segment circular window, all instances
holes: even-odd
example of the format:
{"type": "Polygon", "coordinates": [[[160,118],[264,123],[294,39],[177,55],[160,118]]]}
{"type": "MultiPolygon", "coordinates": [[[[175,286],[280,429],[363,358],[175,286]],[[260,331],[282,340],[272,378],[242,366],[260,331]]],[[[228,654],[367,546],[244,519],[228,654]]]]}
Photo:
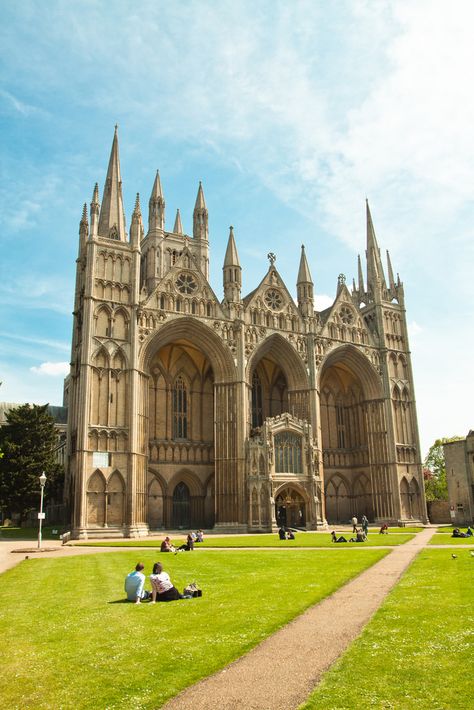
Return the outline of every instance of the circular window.
{"type": "Polygon", "coordinates": [[[275,289],[269,289],[265,295],[265,302],[268,307],[273,310],[280,310],[283,304],[283,299],[279,291],[275,289]]]}
{"type": "Polygon", "coordinates": [[[345,306],[342,306],[339,312],[340,317],[342,322],[343,323],[347,325],[351,324],[353,320],[353,315],[352,311],[349,307],[345,306]]]}
{"type": "Polygon", "coordinates": [[[195,292],[197,288],[197,284],[194,278],[191,274],[181,273],[176,280],[175,285],[178,291],[183,294],[191,294],[195,292]]]}

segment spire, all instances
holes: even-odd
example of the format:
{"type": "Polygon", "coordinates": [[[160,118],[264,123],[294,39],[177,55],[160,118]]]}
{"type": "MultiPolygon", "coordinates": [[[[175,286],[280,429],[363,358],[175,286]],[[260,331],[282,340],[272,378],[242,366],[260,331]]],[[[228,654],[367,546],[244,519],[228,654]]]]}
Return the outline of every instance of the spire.
{"type": "Polygon", "coordinates": [[[99,196],[99,192],[98,183],[95,183],[92,199],[90,206],[91,232],[91,237],[97,237],[98,233],[99,214],[100,210],[99,196]]]}
{"type": "Polygon", "coordinates": [[[297,284],[304,283],[308,283],[313,284],[307,260],[305,253],[305,248],[303,244],[301,247],[301,255],[298,276],[297,280],[297,284]]]}
{"type": "Polygon", "coordinates": [[[234,238],[233,227],[229,227],[229,235],[223,268],[224,297],[230,310],[230,317],[235,317],[235,304],[241,300],[241,286],[242,282],[241,275],[242,270],[240,266],[237,250],[234,238]]]}
{"type": "Polygon", "coordinates": [[[89,228],[87,212],[87,203],[84,203],[80,224],[79,230],[80,240],[81,243],[87,241],[89,234],[89,228]]]}
{"type": "Polygon", "coordinates": [[[297,283],[297,292],[298,306],[303,317],[312,317],[314,314],[314,287],[306,257],[304,244],[301,247],[301,255],[297,283]]]}
{"type": "Polygon", "coordinates": [[[227,247],[224,262],[224,268],[234,266],[240,267],[240,265],[236,246],[234,237],[233,228],[234,227],[230,226],[229,231],[229,235],[227,247]]]}
{"type": "Polygon", "coordinates": [[[136,198],[134,210],[132,216],[130,231],[130,239],[132,244],[140,244],[144,234],[142,217],[140,205],[139,193],[137,193],[136,198]]]}
{"type": "Polygon", "coordinates": [[[208,240],[208,212],[205,201],[204,194],[201,181],[199,185],[193,216],[193,238],[206,241],[208,240]]]}
{"type": "Polygon", "coordinates": [[[157,230],[164,230],[165,224],[165,203],[160,178],[159,171],[157,170],[153,187],[149,202],[149,231],[157,230]]]}
{"type": "Polygon", "coordinates": [[[115,239],[122,241],[126,240],[125,220],[123,204],[118,142],[118,128],[116,125],[109,162],[105,184],[102,205],[100,210],[100,214],[98,228],[98,236],[115,239]]]}
{"type": "Polygon", "coordinates": [[[389,286],[392,291],[395,291],[395,283],[393,271],[389,253],[388,249],[386,252],[387,258],[388,277],[389,279],[389,286]]]}
{"type": "Polygon", "coordinates": [[[175,224],[174,222],[173,232],[176,234],[182,235],[183,234],[183,230],[179,208],[178,208],[176,213],[175,224]]]}
{"type": "Polygon", "coordinates": [[[361,260],[360,253],[358,256],[358,290],[360,295],[362,295],[365,291],[363,274],[361,260]]]}
{"type": "Polygon", "coordinates": [[[367,289],[374,295],[380,291],[380,297],[386,288],[384,272],[380,256],[380,250],[377,243],[368,201],[366,200],[367,237],[367,248],[366,252],[367,262],[367,289]]]}

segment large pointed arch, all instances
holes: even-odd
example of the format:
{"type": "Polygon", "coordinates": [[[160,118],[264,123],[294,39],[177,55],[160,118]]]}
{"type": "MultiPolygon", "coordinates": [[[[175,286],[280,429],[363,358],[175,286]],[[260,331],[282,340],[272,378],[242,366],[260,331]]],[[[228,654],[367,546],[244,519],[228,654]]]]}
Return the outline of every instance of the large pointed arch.
{"type": "Polygon", "coordinates": [[[381,379],[374,367],[367,357],[356,347],[350,344],[344,344],[330,351],[323,361],[319,371],[319,383],[321,383],[325,373],[331,366],[341,366],[350,369],[359,379],[363,387],[367,399],[376,399],[383,396],[381,379]]]}
{"type": "Polygon", "coordinates": [[[308,388],[309,384],[307,372],[304,363],[292,345],[283,337],[279,334],[275,333],[262,342],[254,351],[250,357],[247,364],[246,373],[247,381],[251,382],[253,372],[258,362],[264,357],[276,359],[283,371],[287,379],[289,389],[294,391],[308,388]]]}

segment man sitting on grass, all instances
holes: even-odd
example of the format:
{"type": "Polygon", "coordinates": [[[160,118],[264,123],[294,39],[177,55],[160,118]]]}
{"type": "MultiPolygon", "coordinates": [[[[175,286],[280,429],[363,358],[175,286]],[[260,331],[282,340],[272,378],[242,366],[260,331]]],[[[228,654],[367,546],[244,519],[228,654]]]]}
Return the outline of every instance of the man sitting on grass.
{"type": "Polygon", "coordinates": [[[143,563],[137,563],[135,570],[127,575],[125,579],[125,590],[128,601],[138,604],[143,600],[149,599],[150,593],[144,590],[145,576],[143,572],[144,567],[143,563]]]}
{"type": "Polygon", "coordinates": [[[337,543],[347,543],[347,539],[343,536],[342,535],[338,537],[337,536],[335,531],[332,531],[331,534],[331,538],[332,542],[337,543]]]}

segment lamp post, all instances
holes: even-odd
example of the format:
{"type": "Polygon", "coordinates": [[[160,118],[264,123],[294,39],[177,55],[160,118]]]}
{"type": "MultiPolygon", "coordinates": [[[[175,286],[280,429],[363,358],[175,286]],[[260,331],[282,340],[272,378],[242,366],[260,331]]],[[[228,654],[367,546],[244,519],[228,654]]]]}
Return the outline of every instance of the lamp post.
{"type": "Polygon", "coordinates": [[[43,512],[44,487],[46,482],[46,476],[44,471],[39,478],[41,488],[40,511],[38,515],[39,522],[38,545],[38,549],[41,549],[42,537],[42,522],[45,516],[43,512]]]}

